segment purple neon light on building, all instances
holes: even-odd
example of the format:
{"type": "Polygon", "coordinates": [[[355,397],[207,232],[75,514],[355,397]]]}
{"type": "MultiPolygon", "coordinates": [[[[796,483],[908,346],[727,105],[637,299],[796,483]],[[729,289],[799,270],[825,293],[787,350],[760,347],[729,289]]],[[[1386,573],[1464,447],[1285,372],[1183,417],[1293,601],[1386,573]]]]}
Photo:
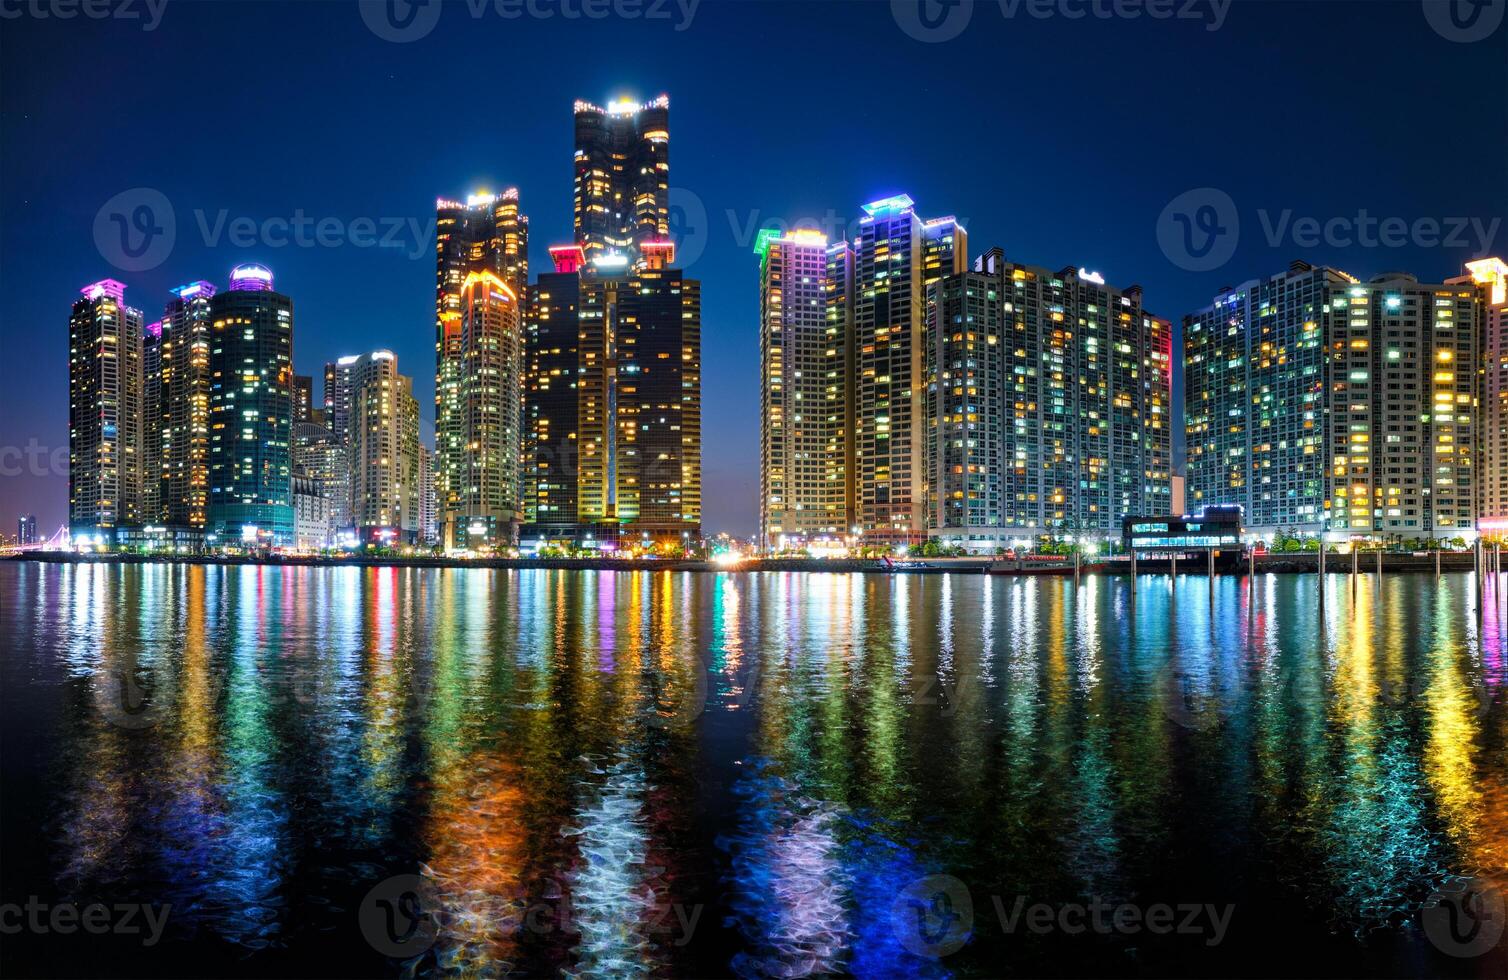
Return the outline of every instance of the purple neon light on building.
{"type": "Polygon", "coordinates": [[[273,287],[273,278],[271,270],[261,264],[247,264],[236,267],[232,270],[229,287],[231,291],[271,291],[273,287]]]}

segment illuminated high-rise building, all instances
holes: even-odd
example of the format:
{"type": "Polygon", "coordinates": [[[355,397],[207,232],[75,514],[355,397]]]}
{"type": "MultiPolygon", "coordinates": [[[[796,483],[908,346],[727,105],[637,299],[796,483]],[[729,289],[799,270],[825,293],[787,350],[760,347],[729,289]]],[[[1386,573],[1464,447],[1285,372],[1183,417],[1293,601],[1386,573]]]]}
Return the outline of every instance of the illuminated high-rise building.
{"type": "Polygon", "coordinates": [[[580,246],[570,245],[550,249],[557,271],[541,274],[530,292],[527,345],[526,416],[528,435],[522,472],[528,536],[539,541],[573,540],[577,536],[580,370],[579,354],[581,283],[583,256],[580,246]]]}
{"type": "MultiPolygon", "coordinates": [[[[437,202],[436,395],[435,431],[437,460],[435,479],[440,511],[453,517],[473,512],[480,520],[467,525],[486,529],[487,544],[507,541],[518,505],[517,448],[510,463],[504,463],[493,448],[477,446],[467,432],[501,433],[507,424],[492,414],[504,387],[520,393],[522,380],[520,304],[525,300],[528,278],[528,218],[520,211],[518,190],[511,188],[498,195],[483,192],[470,196],[465,203],[442,199],[437,202]],[[469,377],[466,372],[485,361],[516,372],[511,376],[469,377]],[[484,317],[511,316],[513,325],[471,323],[468,334],[467,312],[484,317]],[[491,302],[493,292],[510,297],[511,313],[502,313],[501,301],[491,302]],[[468,343],[503,343],[506,336],[509,350],[471,347],[468,343]],[[479,473],[475,468],[484,457],[493,470],[479,473]],[[469,287],[475,291],[469,300],[465,293],[469,287]]],[[[448,547],[459,547],[453,532],[457,526],[452,519],[443,532],[448,547]]],[[[513,413],[514,439],[518,438],[521,407],[513,413]]]]}
{"type": "Polygon", "coordinates": [[[421,522],[422,463],[418,429],[418,405],[412,394],[411,378],[399,374],[396,355],[385,349],[356,357],[350,368],[352,399],[350,454],[352,518],[360,542],[384,545],[412,544],[417,541],[421,522]]]}
{"type": "Polygon", "coordinates": [[[163,321],[156,321],[146,325],[143,335],[142,364],[142,393],[143,415],[141,424],[142,434],[142,521],[146,524],[155,524],[164,520],[164,503],[161,488],[161,476],[163,460],[163,434],[162,420],[166,407],[163,383],[163,321]]]}
{"type": "Polygon", "coordinates": [[[574,209],[575,239],[590,263],[605,253],[623,254],[635,262],[644,243],[664,241],[669,234],[668,133],[669,97],[663,95],[643,105],[629,100],[612,101],[604,108],[582,101],[575,102],[575,178],[574,209]]]}
{"type": "Polygon", "coordinates": [[[354,528],[351,512],[351,471],[349,451],[345,441],[328,427],[315,422],[303,422],[293,424],[292,464],[294,476],[312,481],[317,493],[326,503],[323,510],[330,524],[328,536],[333,543],[337,532],[354,528]]]}
{"type": "Polygon", "coordinates": [[[760,548],[802,547],[824,538],[835,542],[847,533],[843,477],[834,471],[827,457],[841,436],[831,430],[843,423],[829,402],[830,338],[828,329],[827,236],[815,231],[764,232],[757,237],[756,252],[759,256],[761,309],[759,343],[761,389],[760,444],[760,548]]]}
{"type": "Polygon", "coordinates": [[[867,204],[853,247],[852,312],[851,338],[854,345],[853,439],[855,522],[867,540],[882,544],[915,542],[925,536],[927,518],[924,311],[927,285],[941,277],[963,272],[967,261],[967,233],[953,217],[925,220],[917,216],[911,197],[900,195],[867,204]]]}
{"type": "Polygon", "coordinates": [[[1287,272],[1222,291],[1211,305],[1184,320],[1189,508],[1232,503],[1244,507],[1246,526],[1259,533],[1293,532],[1388,540],[1472,538],[1478,489],[1477,444],[1481,421],[1477,392],[1484,306],[1477,283],[1424,284],[1406,273],[1388,273],[1365,282],[1339,270],[1294,262],[1287,272]]]}
{"type": "Polygon", "coordinates": [[[855,382],[856,348],[853,330],[854,249],[852,242],[842,241],[829,246],[826,253],[825,290],[825,336],[823,378],[824,426],[827,436],[823,459],[823,480],[832,488],[828,498],[834,511],[831,521],[848,535],[856,534],[855,451],[855,382]]]}
{"type": "Polygon", "coordinates": [[[311,376],[294,374],[292,386],[294,419],[295,423],[310,422],[313,409],[313,380],[311,376]]]}
{"type": "Polygon", "coordinates": [[[445,392],[446,403],[454,415],[437,435],[440,466],[436,476],[443,542],[448,549],[491,548],[514,542],[523,519],[520,471],[523,443],[523,325],[518,292],[511,283],[488,269],[470,273],[461,285],[449,349],[457,359],[452,390],[445,392]]]}
{"type": "Polygon", "coordinates": [[[209,363],[212,326],[210,300],[216,291],[212,283],[196,281],[174,289],[163,313],[161,344],[161,410],[157,418],[160,429],[159,520],[169,528],[202,531],[206,522],[208,468],[210,383],[209,363]]]}
{"type": "Polygon", "coordinates": [[[273,290],[273,275],[265,266],[250,264],[232,270],[230,288],[210,298],[207,532],[214,536],[211,545],[243,544],[248,547],[292,546],[294,537],[293,504],[291,495],[293,306],[290,298],[273,290]]]}
{"type": "Polygon", "coordinates": [[[121,530],[144,523],[144,443],[143,318],[141,312],[124,305],[124,284],[114,280],[105,280],[86,286],[72,308],[69,327],[70,463],[69,486],[69,530],[77,541],[109,546],[121,541],[121,530]]]}
{"type": "Polygon", "coordinates": [[[530,415],[535,432],[524,468],[531,475],[533,519],[524,536],[534,543],[692,543],[701,536],[701,471],[700,284],[671,266],[673,249],[659,244],[644,251],[637,266],[630,269],[625,256],[599,256],[597,261],[583,265],[583,249],[575,245],[551,249],[558,272],[541,277],[537,290],[531,346],[530,415]]]}
{"type": "Polygon", "coordinates": [[[999,545],[1006,512],[1004,504],[1005,448],[1005,351],[1003,341],[1003,281],[997,276],[975,271],[941,277],[928,287],[925,364],[926,384],[926,443],[929,532],[953,543],[989,548],[999,545]]]}
{"type": "Polygon", "coordinates": [[[1477,286],[1482,310],[1481,354],[1479,360],[1480,423],[1478,427],[1481,439],[1478,463],[1479,483],[1478,527],[1487,537],[1498,538],[1508,537],[1508,262],[1496,257],[1466,262],[1466,276],[1446,280],[1452,285],[1470,282],[1477,286]]]}
{"type": "Polygon", "coordinates": [[[1170,505],[1171,420],[1168,412],[1171,378],[1171,336],[1167,322],[1143,309],[1141,288],[1109,286],[1101,275],[1082,268],[1051,269],[1007,261],[997,248],[978,258],[975,267],[1000,279],[1005,380],[1005,525],[1017,541],[1038,535],[1103,537],[1118,535],[1125,515],[1167,515],[1170,505]]]}
{"type": "Polygon", "coordinates": [[[323,402],[325,419],[323,424],[337,435],[344,444],[349,444],[352,388],[350,370],[356,359],[356,355],[348,355],[326,363],[324,370],[323,402]]]}
{"type": "Polygon", "coordinates": [[[1117,536],[1123,516],[1168,514],[1170,503],[1170,426],[1171,344],[1169,323],[1142,309],[1140,287],[1118,289],[1085,269],[1054,270],[1007,261],[998,247],[976,259],[973,271],[941,278],[928,287],[926,342],[926,444],[929,535],[977,553],[1034,542],[1038,536],[1107,538],[1117,536]]]}

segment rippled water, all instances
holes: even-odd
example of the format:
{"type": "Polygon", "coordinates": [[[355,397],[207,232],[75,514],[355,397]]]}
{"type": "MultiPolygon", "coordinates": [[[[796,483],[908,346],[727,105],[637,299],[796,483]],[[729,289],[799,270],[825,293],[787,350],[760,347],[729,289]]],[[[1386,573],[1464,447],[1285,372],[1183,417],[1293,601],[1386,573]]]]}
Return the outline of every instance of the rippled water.
{"type": "Polygon", "coordinates": [[[156,944],[130,933],[82,937],[27,927],[0,940],[5,975],[528,975],[631,976],[1324,974],[1508,976],[1508,942],[1490,946],[1508,887],[1508,777],[1504,582],[1488,583],[1482,605],[1472,576],[1331,576],[1323,604],[1313,576],[1203,578],[1049,580],[957,575],[730,574],[9,564],[0,562],[1,904],[147,904],[167,919],[156,944]]]}

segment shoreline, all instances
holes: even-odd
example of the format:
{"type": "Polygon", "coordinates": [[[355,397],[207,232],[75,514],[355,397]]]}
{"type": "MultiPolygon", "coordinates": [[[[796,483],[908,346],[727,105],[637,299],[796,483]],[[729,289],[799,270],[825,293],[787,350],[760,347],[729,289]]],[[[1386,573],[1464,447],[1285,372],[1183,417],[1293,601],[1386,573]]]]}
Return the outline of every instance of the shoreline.
{"type": "MultiPolygon", "coordinates": [[[[187,564],[228,566],[398,568],[601,571],[664,571],[713,573],[789,572],[887,574],[987,574],[1028,577],[1072,577],[1072,564],[1028,563],[1018,569],[1013,560],[993,561],[986,557],[924,559],[925,565],[888,569],[876,559],[838,558],[795,558],[749,559],[730,566],[707,560],[559,558],[505,558],[469,559],[406,556],[293,556],[279,557],[94,554],[64,552],[33,552],[0,555],[0,561],[31,561],[50,564],[187,564]]],[[[1255,560],[1256,571],[1263,574],[1316,574],[1318,559],[1314,552],[1264,554],[1255,560]]],[[[1383,553],[1383,573],[1434,573],[1435,555],[1383,553]]],[[[1475,566],[1473,552],[1449,552],[1439,555],[1441,572],[1472,572],[1475,566]]],[[[1097,562],[1080,565],[1080,575],[1130,575],[1128,561],[1097,562]]],[[[1326,574],[1351,574],[1350,555],[1326,554],[1326,574]]],[[[1167,559],[1139,559],[1138,574],[1159,575],[1168,573],[1167,559]]],[[[1208,570],[1203,560],[1192,559],[1179,562],[1178,574],[1204,576],[1208,570]]],[[[1248,564],[1244,560],[1216,568],[1216,575],[1245,576],[1248,564]]],[[[1358,563],[1358,574],[1375,574],[1378,570],[1375,554],[1363,554],[1358,563]]]]}

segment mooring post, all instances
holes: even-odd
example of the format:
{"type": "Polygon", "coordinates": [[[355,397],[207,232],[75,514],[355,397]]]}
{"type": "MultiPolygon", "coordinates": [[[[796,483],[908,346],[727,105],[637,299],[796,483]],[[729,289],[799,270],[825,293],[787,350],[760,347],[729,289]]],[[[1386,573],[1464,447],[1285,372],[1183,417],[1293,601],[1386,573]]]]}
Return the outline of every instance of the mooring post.
{"type": "Polygon", "coordinates": [[[1435,565],[1435,573],[1438,578],[1441,574],[1441,552],[1437,545],[1434,551],[1435,565]]]}
{"type": "Polygon", "coordinates": [[[1380,582],[1383,571],[1383,551],[1379,548],[1376,553],[1376,573],[1380,582]]]}

